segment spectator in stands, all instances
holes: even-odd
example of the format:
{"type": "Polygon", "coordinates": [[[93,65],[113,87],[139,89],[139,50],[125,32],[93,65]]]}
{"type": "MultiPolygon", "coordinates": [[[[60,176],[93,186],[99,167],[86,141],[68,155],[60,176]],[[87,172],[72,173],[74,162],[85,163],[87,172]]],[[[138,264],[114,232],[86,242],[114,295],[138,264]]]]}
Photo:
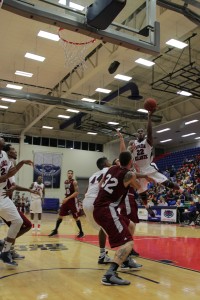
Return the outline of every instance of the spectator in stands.
{"type": "Polygon", "coordinates": [[[161,195],[158,201],[158,204],[156,205],[161,206],[168,206],[168,203],[166,202],[164,197],[162,196],[161,195]]]}
{"type": "Polygon", "coordinates": [[[181,199],[178,199],[176,202],[176,206],[179,207],[183,207],[184,205],[181,201],[181,199]]]}
{"type": "Polygon", "coordinates": [[[196,217],[196,212],[197,208],[194,201],[192,199],[190,202],[190,206],[182,213],[183,219],[184,221],[188,220],[189,221],[189,225],[192,225],[195,215],[196,217]]]}

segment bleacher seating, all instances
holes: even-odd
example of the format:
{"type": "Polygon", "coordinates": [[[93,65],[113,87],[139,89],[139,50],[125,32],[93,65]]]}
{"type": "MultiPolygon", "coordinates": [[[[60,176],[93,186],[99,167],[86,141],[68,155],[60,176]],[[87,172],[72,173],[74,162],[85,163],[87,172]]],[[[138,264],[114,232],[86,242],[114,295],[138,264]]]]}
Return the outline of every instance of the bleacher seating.
{"type": "Polygon", "coordinates": [[[199,154],[200,154],[200,147],[196,147],[198,148],[193,148],[180,151],[178,151],[171,153],[167,153],[163,158],[163,154],[161,157],[156,157],[154,160],[158,167],[160,171],[163,171],[174,166],[176,170],[177,169],[180,168],[185,160],[186,159],[191,159],[195,156],[199,154]]]}

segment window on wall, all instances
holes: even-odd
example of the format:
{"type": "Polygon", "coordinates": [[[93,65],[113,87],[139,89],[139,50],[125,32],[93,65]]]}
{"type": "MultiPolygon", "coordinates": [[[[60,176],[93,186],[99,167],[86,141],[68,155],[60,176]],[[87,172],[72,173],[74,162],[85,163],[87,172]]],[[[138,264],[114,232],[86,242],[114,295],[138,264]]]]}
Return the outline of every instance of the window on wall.
{"type": "Polygon", "coordinates": [[[96,149],[96,144],[94,143],[89,143],[89,151],[95,151],[96,149]]]}
{"type": "MultiPolygon", "coordinates": [[[[59,139],[42,137],[39,137],[25,136],[24,141],[24,143],[28,144],[39,145],[49,147],[54,147],[65,148],[82,150],[91,151],[96,151],[103,152],[103,146],[102,144],[98,144],[85,142],[76,141],[59,139]]],[[[20,141],[18,137],[17,138],[13,137],[4,137],[5,141],[8,143],[19,143],[20,141]]]]}
{"type": "Polygon", "coordinates": [[[33,145],[40,145],[40,137],[33,137],[33,145]]]}
{"type": "Polygon", "coordinates": [[[65,144],[66,144],[65,140],[59,139],[58,140],[57,146],[61,148],[65,148],[65,144]]]}
{"type": "Polygon", "coordinates": [[[42,138],[42,142],[41,145],[44,146],[49,146],[49,138],[42,138]]]}
{"type": "Polygon", "coordinates": [[[28,144],[32,144],[32,137],[30,136],[26,136],[24,140],[24,143],[28,144]]]}
{"type": "Polygon", "coordinates": [[[74,149],[81,149],[81,142],[78,141],[74,141],[74,149]]]}
{"type": "Polygon", "coordinates": [[[74,142],[69,140],[67,140],[66,143],[66,148],[74,148],[74,142]]]}
{"type": "Polygon", "coordinates": [[[57,147],[57,139],[54,139],[50,138],[50,147],[57,147]]]}

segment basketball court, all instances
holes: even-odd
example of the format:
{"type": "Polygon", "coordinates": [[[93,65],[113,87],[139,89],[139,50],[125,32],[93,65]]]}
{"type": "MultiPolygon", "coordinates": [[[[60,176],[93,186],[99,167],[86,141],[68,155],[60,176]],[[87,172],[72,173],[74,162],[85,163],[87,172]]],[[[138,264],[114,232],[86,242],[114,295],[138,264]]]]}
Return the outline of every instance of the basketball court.
{"type": "MultiPolygon", "coordinates": [[[[175,300],[182,299],[191,299],[195,300],[199,299],[200,288],[199,283],[200,264],[199,261],[199,230],[193,226],[187,227],[179,227],[178,225],[149,223],[143,222],[139,224],[136,229],[135,244],[135,249],[140,253],[140,257],[135,259],[144,266],[141,270],[129,272],[118,272],[121,277],[131,281],[131,286],[108,287],[101,284],[101,278],[107,268],[107,265],[98,265],[97,262],[99,253],[97,232],[89,226],[84,215],[81,219],[85,233],[85,237],[80,240],[76,239],[76,227],[75,223],[71,217],[67,217],[59,229],[59,235],[51,238],[48,235],[54,227],[57,215],[51,214],[43,214],[43,221],[41,233],[35,233],[29,232],[17,240],[16,245],[16,250],[20,253],[25,255],[25,259],[18,262],[19,264],[16,270],[8,270],[1,261],[0,268],[1,277],[0,275],[1,295],[2,299],[31,299],[95,299],[99,300],[104,299],[114,299],[118,297],[125,299],[133,298],[137,300],[142,299],[171,299],[175,300]]],[[[1,225],[1,232],[6,233],[7,229],[5,225],[1,225]]],[[[112,258],[114,251],[108,248],[109,254],[112,258]]]]}

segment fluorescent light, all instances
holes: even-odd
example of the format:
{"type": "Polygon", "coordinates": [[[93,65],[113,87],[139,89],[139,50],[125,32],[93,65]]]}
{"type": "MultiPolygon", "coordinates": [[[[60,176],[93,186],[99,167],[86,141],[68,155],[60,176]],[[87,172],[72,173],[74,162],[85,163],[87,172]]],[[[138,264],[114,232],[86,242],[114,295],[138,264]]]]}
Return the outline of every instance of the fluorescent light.
{"type": "Polygon", "coordinates": [[[125,81],[129,81],[133,78],[132,77],[119,74],[117,74],[117,75],[113,77],[116,79],[117,79],[125,81]]]}
{"type": "Polygon", "coordinates": [[[166,128],[158,131],[155,132],[160,133],[171,130],[170,128],[166,128]]]}
{"type": "Polygon", "coordinates": [[[21,86],[16,85],[12,84],[7,84],[6,87],[9,88],[21,90],[23,87],[21,86]]]}
{"type": "Polygon", "coordinates": [[[74,109],[67,109],[66,111],[72,112],[75,113],[79,113],[79,111],[74,109]]]}
{"type": "Polygon", "coordinates": [[[58,118],[64,118],[69,119],[70,117],[71,116],[63,115],[58,115],[58,118]]]}
{"type": "Polygon", "coordinates": [[[120,123],[116,122],[108,122],[108,124],[113,125],[118,125],[120,123]]]}
{"type": "Polygon", "coordinates": [[[59,37],[57,34],[53,34],[45,31],[40,30],[38,34],[38,36],[44,38],[55,41],[59,41],[60,38],[59,37]]]}
{"type": "Polygon", "coordinates": [[[188,46],[188,44],[177,40],[175,39],[170,39],[170,40],[166,42],[166,44],[177,48],[182,49],[188,46]]]}
{"type": "Polygon", "coordinates": [[[200,137],[196,137],[195,139],[198,139],[196,140],[200,139],[200,137]]]}
{"type": "Polygon", "coordinates": [[[69,2],[69,7],[80,11],[83,11],[85,7],[81,5],[71,2],[69,2]]]}
{"type": "Polygon", "coordinates": [[[8,109],[8,106],[6,106],[0,105],[0,108],[4,109],[8,109]]]}
{"type": "Polygon", "coordinates": [[[195,133],[189,133],[191,134],[182,135],[182,137],[186,137],[197,134],[195,133]]]}
{"type": "Polygon", "coordinates": [[[67,2],[69,2],[69,7],[70,7],[77,10],[82,11],[83,11],[85,7],[81,5],[74,3],[70,1],[70,2],[66,0],[59,0],[59,2],[57,2],[63,5],[67,5],[67,2]]]}
{"type": "Polygon", "coordinates": [[[163,143],[171,141],[173,139],[169,139],[165,140],[159,142],[162,143],[163,143]]]}
{"type": "Polygon", "coordinates": [[[184,123],[186,124],[184,125],[187,125],[200,121],[198,120],[192,120],[184,123]]]}
{"type": "Polygon", "coordinates": [[[89,102],[96,102],[98,100],[87,98],[83,98],[80,100],[84,101],[89,102]]]}
{"type": "Polygon", "coordinates": [[[1,98],[2,101],[15,103],[17,101],[15,99],[3,98],[1,98]]]}
{"type": "Polygon", "coordinates": [[[93,132],[87,132],[87,134],[93,135],[97,135],[97,133],[93,132]]]}
{"type": "Polygon", "coordinates": [[[137,111],[139,112],[148,113],[148,111],[144,109],[138,109],[137,111]]]}
{"type": "Polygon", "coordinates": [[[178,91],[177,94],[179,94],[183,96],[190,96],[193,94],[186,91],[178,91]]]}
{"type": "Polygon", "coordinates": [[[105,89],[101,88],[98,88],[94,91],[101,92],[107,94],[109,94],[112,90],[105,89]]]}
{"type": "Polygon", "coordinates": [[[31,59],[43,62],[45,59],[46,58],[38,55],[32,54],[27,52],[25,55],[25,57],[31,59]]]}
{"type": "Polygon", "coordinates": [[[144,59],[140,58],[135,61],[135,62],[149,67],[155,64],[154,62],[144,59]]]}
{"type": "Polygon", "coordinates": [[[20,71],[17,70],[15,73],[15,75],[18,75],[26,77],[32,77],[33,75],[33,73],[31,73],[20,71]]]}
{"type": "Polygon", "coordinates": [[[47,126],[42,126],[42,128],[49,129],[53,129],[53,127],[47,126]]]}

